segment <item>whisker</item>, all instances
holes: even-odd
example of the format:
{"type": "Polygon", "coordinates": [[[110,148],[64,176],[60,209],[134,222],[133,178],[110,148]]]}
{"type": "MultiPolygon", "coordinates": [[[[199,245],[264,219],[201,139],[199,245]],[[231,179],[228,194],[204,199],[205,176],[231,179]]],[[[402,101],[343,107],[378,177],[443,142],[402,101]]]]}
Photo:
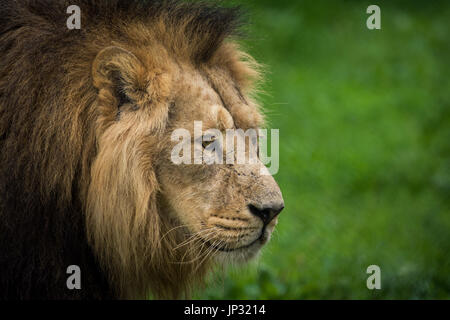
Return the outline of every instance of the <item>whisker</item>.
{"type": "Polygon", "coordinates": [[[162,241],[170,232],[171,232],[177,229],[191,226],[202,225],[202,223],[195,223],[193,224],[185,224],[177,226],[174,227],[169,230],[165,233],[164,234],[161,238],[162,241]]]}
{"type": "MultiPolygon", "coordinates": [[[[200,249],[195,258],[188,261],[184,261],[184,259],[187,255],[188,251],[197,249],[199,248],[195,246],[191,246],[185,253],[182,258],[180,262],[175,262],[173,263],[182,264],[188,264],[193,262],[204,257],[202,256],[205,254],[207,255],[210,249],[210,247],[206,245],[206,241],[207,242],[214,237],[212,236],[214,235],[216,230],[212,230],[211,232],[206,235],[207,236],[201,237],[197,236],[197,237],[193,239],[192,243],[195,243],[197,240],[200,244],[200,249]],[[205,247],[206,249],[207,250],[203,251],[205,247]]],[[[210,229],[214,229],[216,228],[212,228],[210,229]]]]}
{"type": "Polygon", "coordinates": [[[190,236],[190,237],[183,241],[174,248],[171,250],[175,250],[190,243],[200,237],[199,236],[199,235],[207,233],[206,234],[205,238],[206,237],[213,233],[215,233],[216,229],[217,228],[213,227],[211,228],[205,229],[195,233],[190,236]]]}
{"type": "MultiPolygon", "coordinates": [[[[197,260],[201,258],[202,258],[202,251],[205,246],[208,250],[208,248],[204,242],[200,242],[201,246],[200,245],[200,250],[198,256],[193,259],[192,259],[188,261],[183,261],[184,259],[185,254],[186,256],[187,250],[186,252],[182,259],[183,260],[178,262],[174,262],[172,263],[179,264],[189,264],[196,261],[197,260]]],[[[195,240],[200,241],[200,239],[198,238],[195,240]]]]}
{"type": "Polygon", "coordinates": [[[193,273],[195,273],[208,257],[212,255],[218,251],[219,251],[219,249],[218,245],[222,244],[223,241],[220,239],[219,239],[215,241],[214,242],[210,247],[209,249],[210,249],[205,256],[200,262],[197,266],[193,273]]]}

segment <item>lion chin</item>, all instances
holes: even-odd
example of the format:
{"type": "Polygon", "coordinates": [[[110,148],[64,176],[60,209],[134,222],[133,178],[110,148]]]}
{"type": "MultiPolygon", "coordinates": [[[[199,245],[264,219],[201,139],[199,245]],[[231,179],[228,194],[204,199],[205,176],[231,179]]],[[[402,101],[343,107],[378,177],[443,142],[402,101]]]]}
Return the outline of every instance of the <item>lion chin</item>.
{"type": "Polygon", "coordinates": [[[230,249],[222,247],[218,247],[214,246],[214,249],[216,249],[216,253],[215,258],[219,263],[224,264],[235,263],[239,264],[247,262],[252,259],[254,259],[260,254],[260,250],[270,239],[271,235],[269,231],[264,231],[261,236],[248,244],[236,248],[230,249]]]}
{"type": "MultiPolygon", "coordinates": [[[[264,126],[264,117],[255,98],[257,80],[261,78],[259,65],[236,43],[237,27],[242,23],[239,9],[194,2],[123,0],[77,0],[83,20],[81,31],[66,29],[65,1],[7,1],[2,6],[0,28],[0,176],[0,299],[115,299],[187,297],[194,287],[202,283],[207,273],[218,264],[242,263],[256,257],[270,238],[284,204],[279,187],[258,157],[256,149],[245,148],[246,156],[256,158],[251,164],[208,163],[174,163],[171,156],[180,144],[172,138],[175,130],[180,128],[194,137],[196,123],[201,122],[203,130],[227,131],[257,129],[264,126]],[[79,266],[82,277],[80,291],[66,286],[68,266],[79,266]]],[[[206,154],[211,151],[206,142],[189,139],[195,148],[206,154]]],[[[249,143],[245,136],[236,136],[236,144],[249,143]]],[[[231,145],[224,147],[224,156],[233,155],[231,145]]]]}

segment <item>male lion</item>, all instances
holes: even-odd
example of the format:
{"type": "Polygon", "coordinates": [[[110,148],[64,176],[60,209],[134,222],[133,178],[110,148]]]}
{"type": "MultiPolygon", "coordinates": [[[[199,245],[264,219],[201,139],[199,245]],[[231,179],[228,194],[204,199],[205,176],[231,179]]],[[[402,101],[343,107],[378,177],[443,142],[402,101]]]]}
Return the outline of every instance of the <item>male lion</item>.
{"type": "Polygon", "coordinates": [[[255,62],[238,48],[231,38],[239,26],[239,11],[234,8],[222,8],[211,4],[170,1],[11,0],[0,3],[0,299],[48,299],[146,298],[149,293],[158,298],[177,298],[188,293],[193,284],[205,277],[205,272],[217,263],[249,260],[267,242],[284,205],[280,190],[271,176],[259,174],[263,164],[173,164],[170,155],[175,143],[170,137],[174,129],[183,128],[192,131],[194,120],[203,121],[203,127],[224,130],[234,128],[248,129],[262,127],[263,117],[251,97],[253,80],[258,75],[255,62]],[[67,6],[77,4],[81,10],[81,29],[69,30],[66,26],[67,6]],[[67,285],[67,268],[73,264],[81,269],[81,289],[70,290],[67,285]]]}

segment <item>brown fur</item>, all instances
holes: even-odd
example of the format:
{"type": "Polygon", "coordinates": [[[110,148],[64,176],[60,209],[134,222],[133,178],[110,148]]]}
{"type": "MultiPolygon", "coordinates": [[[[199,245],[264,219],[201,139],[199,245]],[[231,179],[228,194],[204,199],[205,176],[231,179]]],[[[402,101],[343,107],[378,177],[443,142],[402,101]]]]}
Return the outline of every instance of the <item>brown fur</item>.
{"type": "MultiPolygon", "coordinates": [[[[144,298],[150,291],[157,297],[174,298],[189,292],[191,285],[201,280],[213,262],[203,244],[196,241],[176,248],[199,230],[191,227],[203,213],[205,197],[218,197],[224,191],[213,187],[214,195],[196,180],[209,177],[236,180],[228,201],[211,202],[216,211],[204,219],[217,219],[219,210],[235,207],[235,212],[245,212],[239,217],[260,227],[260,222],[243,209],[254,193],[262,198],[282,197],[273,181],[266,179],[272,191],[258,188],[239,193],[240,187],[256,182],[253,169],[235,167],[227,171],[217,168],[174,166],[169,163],[170,132],[174,128],[187,125],[197,118],[206,121],[212,116],[199,105],[224,104],[211,125],[246,129],[260,126],[263,120],[256,104],[251,98],[253,80],[258,76],[257,64],[228,38],[234,34],[239,23],[238,11],[207,4],[188,4],[176,1],[78,1],[82,14],[82,30],[68,30],[65,26],[69,1],[22,1],[3,1],[0,5],[0,162],[0,298],[144,298]],[[81,265],[83,290],[67,291],[65,270],[69,264],[81,265]]],[[[233,222],[240,218],[224,213],[233,222]]]]}

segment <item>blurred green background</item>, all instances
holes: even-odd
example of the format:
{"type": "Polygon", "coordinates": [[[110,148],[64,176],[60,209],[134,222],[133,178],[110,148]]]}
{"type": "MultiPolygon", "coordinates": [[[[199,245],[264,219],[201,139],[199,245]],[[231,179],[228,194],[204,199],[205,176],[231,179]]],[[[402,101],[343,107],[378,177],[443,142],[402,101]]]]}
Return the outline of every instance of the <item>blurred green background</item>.
{"type": "Polygon", "coordinates": [[[268,71],[262,101],[268,112],[270,128],[280,128],[280,170],[275,176],[283,193],[286,207],[280,217],[277,229],[258,262],[246,266],[229,268],[225,276],[214,275],[205,290],[199,290],[194,298],[211,299],[383,299],[450,298],[450,67],[450,1],[329,1],[257,0],[239,2],[247,9],[252,23],[245,46],[256,59],[266,65],[268,71]],[[381,267],[381,290],[368,290],[366,286],[366,268],[373,263],[381,267]],[[372,3],[381,7],[381,30],[368,30],[366,26],[366,9],[372,3]]]}

